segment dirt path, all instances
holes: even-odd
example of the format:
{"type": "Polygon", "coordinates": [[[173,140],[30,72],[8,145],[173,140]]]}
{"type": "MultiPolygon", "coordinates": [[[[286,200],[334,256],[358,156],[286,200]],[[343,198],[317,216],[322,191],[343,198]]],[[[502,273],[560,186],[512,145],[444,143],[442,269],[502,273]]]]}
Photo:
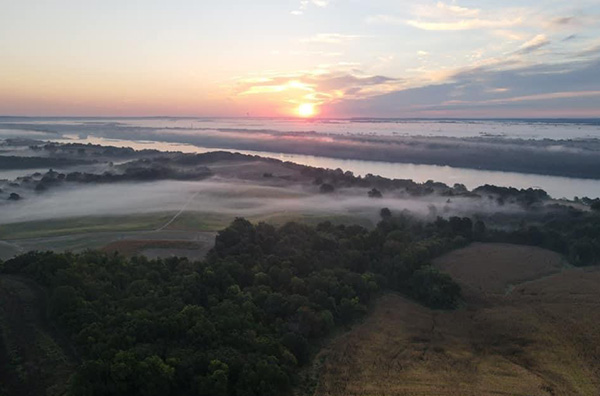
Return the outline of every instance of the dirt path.
{"type": "Polygon", "coordinates": [[[65,393],[67,382],[74,371],[77,359],[74,352],[67,342],[46,320],[45,292],[32,281],[15,276],[1,275],[0,280],[0,378],[1,390],[8,396],[59,396],[65,393]]]}
{"type": "Polygon", "coordinates": [[[161,231],[165,229],[177,219],[187,208],[200,193],[200,191],[198,191],[191,196],[177,213],[168,221],[160,227],[150,232],[157,232],[161,231]]]}

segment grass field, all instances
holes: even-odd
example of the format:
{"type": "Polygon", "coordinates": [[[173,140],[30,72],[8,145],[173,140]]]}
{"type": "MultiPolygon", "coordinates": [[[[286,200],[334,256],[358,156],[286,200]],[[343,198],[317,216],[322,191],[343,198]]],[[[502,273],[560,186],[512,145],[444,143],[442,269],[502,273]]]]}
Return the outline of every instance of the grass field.
{"type": "Polygon", "coordinates": [[[463,308],[455,311],[432,311],[398,295],[388,294],[378,301],[373,312],[362,324],[334,341],[322,354],[325,358],[316,395],[365,396],[369,395],[477,396],[508,395],[517,396],[582,395],[597,396],[600,392],[600,269],[565,268],[561,258],[541,249],[510,245],[476,244],[441,258],[435,264],[460,276],[459,282],[470,290],[463,308]]]}
{"type": "MultiPolygon", "coordinates": [[[[0,253],[0,259],[7,259],[21,252],[32,250],[77,251],[88,249],[103,249],[107,251],[120,251],[126,255],[145,254],[152,258],[167,257],[173,255],[184,256],[200,260],[213,245],[215,233],[226,227],[235,219],[235,215],[193,211],[185,211],[175,217],[176,213],[165,212],[131,215],[99,217],[83,217],[0,225],[0,253]]],[[[360,224],[367,227],[372,227],[371,221],[364,217],[348,215],[321,215],[296,212],[277,212],[267,215],[248,216],[249,220],[256,223],[263,221],[278,226],[290,221],[296,221],[313,225],[327,220],[337,224],[360,224]]]]}
{"type": "Polygon", "coordinates": [[[557,253],[536,247],[505,244],[496,244],[474,243],[465,248],[456,250],[437,259],[435,265],[442,270],[448,273],[465,288],[472,292],[488,295],[503,294],[509,291],[513,285],[540,278],[560,271],[568,265],[564,259],[557,253]]]}
{"type": "Polygon", "coordinates": [[[24,239],[96,232],[105,232],[126,231],[147,230],[154,229],[159,227],[173,217],[173,212],[163,213],[154,213],[134,215],[110,216],[93,216],[46,220],[40,221],[16,223],[0,225],[0,238],[7,240],[24,239]]]}

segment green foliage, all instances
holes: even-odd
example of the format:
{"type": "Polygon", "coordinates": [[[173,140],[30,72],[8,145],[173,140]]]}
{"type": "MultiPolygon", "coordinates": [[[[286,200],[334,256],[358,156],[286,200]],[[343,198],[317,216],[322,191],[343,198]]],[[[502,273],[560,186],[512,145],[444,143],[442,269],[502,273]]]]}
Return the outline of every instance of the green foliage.
{"type": "Polygon", "coordinates": [[[447,309],[456,307],[460,293],[459,286],[451,279],[449,275],[440,272],[436,269],[430,266],[426,266],[416,271],[410,278],[410,287],[413,294],[416,298],[432,308],[447,309]]]}
{"type": "Polygon", "coordinates": [[[570,209],[566,212],[557,210],[548,214],[542,221],[533,224],[524,222],[516,229],[508,231],[500,230],[488,230],[486,240],[538,246],[555,251],[567,257],[573,265],[582,266],[597,265],[600,261],[600,219],[597,213],[591,212],[583,212],[570,209]]]}
{"type": "Polygon", "coordinates": [[[427,266],[430,259],[466,242],[470,232],[470,220],[461,219],[425,225],[404,214],[386,217],[372,232],[361,227],[322,223],[315,227],[293,223],[278,228],[262,223],[254,225],[243,219],[237,219],[217,235],[214,247],[203,262],[191,262],[183,258],[149,260],[143,257],[128,258],[91,251],[79,254],[31,252],[7,261],[0,267],[3,272],[28,276],[49,289],[48,314],[73,339],[83,362],[71,384],[71,393],[78,395],[137,395],[276,396],[289,394],[298,367],[309,362],[312,351],[310,345],[330,334],[337,327],[351,323],[366,313],[368,304],[381,288],[391,288],[405,293],[433,308],[454,308],[461,291],[451,279],[427,266]]]}

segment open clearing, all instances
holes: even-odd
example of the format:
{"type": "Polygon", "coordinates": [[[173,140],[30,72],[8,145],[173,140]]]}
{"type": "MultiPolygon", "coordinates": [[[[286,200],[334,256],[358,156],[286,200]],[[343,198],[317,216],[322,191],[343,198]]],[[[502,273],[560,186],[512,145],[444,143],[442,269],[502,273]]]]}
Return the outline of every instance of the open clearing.
{"type": "MultiPolygon", "coordinates": [[[[143,254],[151,258],[164,258],[172,256],[187,257],[191,259],[202,259],[208,250],[213,246],[216,232],[223,229],[235,219],[236,215],[193,211],[184,211],[175,217],[173,212],[161,212],[135,215],[113,216],[94,216],[0,225],[0,251],[0,259],[8,259],[20,253],[32,250],[71,251],[76,252],[88,249],[99,249],[112,252],[117,250],[126,255],[143,254]]],[[[297,221],[309,224],[316,224],[326,220],[336,224],[360,224],[367,227],[373,226],[371,221],[365,218],[351,215],[322,215],[288,211],[246,217],[254,223],[263,221],[278,226],[290,221],[297,221]]]]}
{"type": "Polygon", "coordinates": [[[395,294],[385,295],[378,301],[372,314],[359,326],[337,339],[320,354],[324,359],[316,395],[364,396],[368,395],[461,396],[511,395],[515,396],[582,395],[597,396],[600,392],[600,268],[565,268],[559,255],[537,248],[497,244],[475,244],[440,258],[435,264],[453,273],[464,288],[468,288],[465,307],[455,311],[433,311],[395,294]]]}
{"type": "Polygon", "coordinates": [[[465,292],[481,293],[486,295],[503,294],[510,290],[511,286],[558,272],[568,265],[560,255],[551,251],[535,247],[505,244],[474,243],[465,248],[456,250],[437,259],[435,265],[452,276],[463,288],[465,292]]]}

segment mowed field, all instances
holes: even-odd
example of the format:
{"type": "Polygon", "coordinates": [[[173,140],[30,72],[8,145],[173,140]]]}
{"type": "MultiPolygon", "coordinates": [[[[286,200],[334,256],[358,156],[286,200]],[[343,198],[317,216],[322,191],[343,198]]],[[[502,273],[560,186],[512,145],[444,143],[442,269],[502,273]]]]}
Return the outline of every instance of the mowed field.
{"type": "Polygon", "coordinates": [[[398,295],[390,294],[383,296],[365,322],[335,340],[323,350],[317,361],[323,361],[315,394],[321,396],[329,395],[350,396],[357,395],[472,396],[501,395],[526,396],[547,395],[600,395],[600,268],[569,268],[558,254],[538,248],[499,244],[475,244],[439,258],[434,264],[454,276],[466,290],[465,305],[456,311],[433,311],[398,295]]]}

